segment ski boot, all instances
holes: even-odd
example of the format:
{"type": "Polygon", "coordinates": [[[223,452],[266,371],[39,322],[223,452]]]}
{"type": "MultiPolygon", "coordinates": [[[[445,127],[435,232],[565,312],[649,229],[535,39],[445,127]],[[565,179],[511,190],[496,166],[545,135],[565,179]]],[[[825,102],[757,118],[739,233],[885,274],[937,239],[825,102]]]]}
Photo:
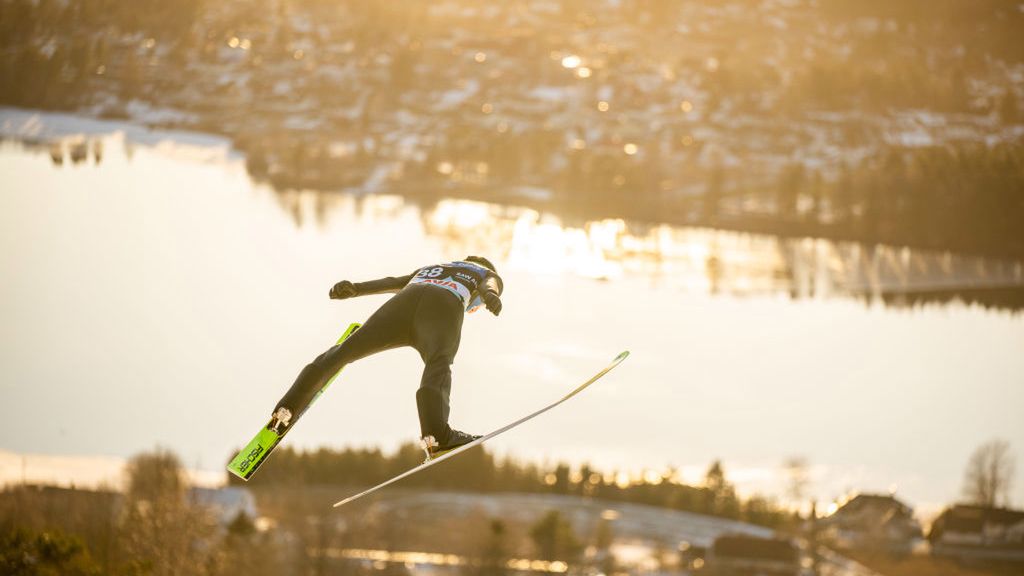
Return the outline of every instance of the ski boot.
{"type": "Polygon", "coordinates": [[[279,407],[273,414],[268,428],[279,434],[283,434],[283,430],[289,426],[292,418],[292,414],[290,410],[284,407],[279,407]]]}
{"type": "Polygon", "coordinates": [[[431,435],[426,436],[421,439],[421,444],[426,456],[424,463],[450,452],[455,449],[470,443],[482,437],[483,436],[468,434],[454,429],[450,429],[446,443],[441,444],[431,435]]]}

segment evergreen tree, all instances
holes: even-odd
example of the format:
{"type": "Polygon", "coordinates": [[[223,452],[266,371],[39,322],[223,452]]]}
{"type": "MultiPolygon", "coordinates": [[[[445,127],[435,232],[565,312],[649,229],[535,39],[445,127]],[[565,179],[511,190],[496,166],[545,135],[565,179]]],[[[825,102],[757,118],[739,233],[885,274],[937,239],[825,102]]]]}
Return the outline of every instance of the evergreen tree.
{"type": "Polygon", "coordinates": [[[571,524],[556,510],[551,510],[542,517],[530,530],[530,536],[535,548],[537,557],[544,560],[560,560],[568,562],[574,561],[582,551],[583,547],[572,530],[571,524]]]}
{"type": "Polygon", "coordinates": [[[495,519],[490,521],[486,539],[481,549],[479,568],[477,572],[478,576],[505,576],[508,572],[507,564],[510,556],[508,548],[508,540],[506,524],[501,520],[495,519]]]}
{"type": "Polygon", "coordinates": [[[733,485],[727,481],[724,469],[720,461],[716,459],[710,466],[705,476],[704,486],[708,493],[707,500],[707,512],[729,518],[738,518],[740,509],[733,485]]]}
{"type": "Polygon", "coordinates": [[[14,528],[4,533],[0,533],[0,574],[7,576],[100,576],[103,572],[98,564],[93,561],[88,551],[77,537],[66,535],[60,531],[47,531],[35,533],[21,528],[14,528]]]}

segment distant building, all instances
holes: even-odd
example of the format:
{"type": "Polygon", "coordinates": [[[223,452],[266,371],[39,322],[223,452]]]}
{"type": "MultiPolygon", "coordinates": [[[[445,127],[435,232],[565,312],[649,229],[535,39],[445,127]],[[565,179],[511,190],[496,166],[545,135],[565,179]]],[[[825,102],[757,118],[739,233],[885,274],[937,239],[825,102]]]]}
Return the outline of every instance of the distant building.
{"type": "Polygon", "coordinates": [[[964,505],[956,505],[945,510],[934,522],[928,536],[933,555],[951,557],[968,562],[1010,562],[1024,564],[1024,511],[964,505]]]}
{"type": "Polygon", "coordinates": [[[859,494],[839,508],[835,513],[820,520],[818,525],[820,537],[840,549],[865,549],[880,550],[898,554],[908,554],[917,540],[923,535],[919,522],[913,517],[913,509],[890,495],[859,494]]]}
{"type": "Polygon", "coordinates": [[[242,514],[250,520],[258,519],[258,511],[254,497],[248,489],[240,487],[225,487],[215,488],[193,487],[190,491],[193,502],[208,509],[215,514],[220,524],[225,526],[229,524],[242,514]]]}
{"type": "Polygon", "coordinates": [[[771,539],[737,534],[728,534],[717,538],[706,554],[704,568],[709,576],[798,576],[801,572],[800,552],[791,540],[778,538],[771,539]]]}

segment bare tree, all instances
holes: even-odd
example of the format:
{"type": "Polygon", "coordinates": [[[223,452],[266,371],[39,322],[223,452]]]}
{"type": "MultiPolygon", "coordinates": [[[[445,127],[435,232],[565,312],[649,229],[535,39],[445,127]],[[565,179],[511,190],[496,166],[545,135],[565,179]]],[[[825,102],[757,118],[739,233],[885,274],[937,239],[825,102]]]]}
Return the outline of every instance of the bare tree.
{"type": "Polygon", "coordinates": [[[1012,485],[1015,464],[1008,441],[996,439],[983,444],[974,451],[967,465],[964,484],[964,495],[969,503],[991,507],[1002,504],[1009,505],[1010,490],[1012,485]]]}
{"type": "Polygon", "coordinates": [[[178,457],[169,451],[158,449],[153,452],[139,454],[130,459],[126,467],[127,485],[123,506],[121,524],[123,535],[125,562],[129,567],[153,576],[180,576],[188,574],[208,574],[216,571],[216,560],[211,544],[216,527],[210,514],[189,498],[187,480],[184,469],[178,457]]]}

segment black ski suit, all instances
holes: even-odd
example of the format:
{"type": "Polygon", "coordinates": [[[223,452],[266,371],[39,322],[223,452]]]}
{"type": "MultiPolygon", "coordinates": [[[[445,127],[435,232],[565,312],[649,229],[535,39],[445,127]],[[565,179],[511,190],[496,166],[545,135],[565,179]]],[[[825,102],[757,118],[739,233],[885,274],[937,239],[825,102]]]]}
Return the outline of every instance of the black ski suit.
{"type": "Polygon", "coordinates": [[[330,348],[305,367],[276,407],[286,407],[294,415],[300,414],[329,378],[347,364],[378,352],[409,345],[418,351],[425,365],[416,397],[422,436],[432,435],[441,443],[445,442],[451,429],[448,424],[451,381],[451,365],[458,350],[465,309],[474,310],[481,305],[486,291],[500,296],[504,283],[495,272],[472,262],[458,261],[424,267],[406,276],[385,278],[354,284],[354,296],[398,292],[363,323],[362,327],[343,342],[330,348]]]}

